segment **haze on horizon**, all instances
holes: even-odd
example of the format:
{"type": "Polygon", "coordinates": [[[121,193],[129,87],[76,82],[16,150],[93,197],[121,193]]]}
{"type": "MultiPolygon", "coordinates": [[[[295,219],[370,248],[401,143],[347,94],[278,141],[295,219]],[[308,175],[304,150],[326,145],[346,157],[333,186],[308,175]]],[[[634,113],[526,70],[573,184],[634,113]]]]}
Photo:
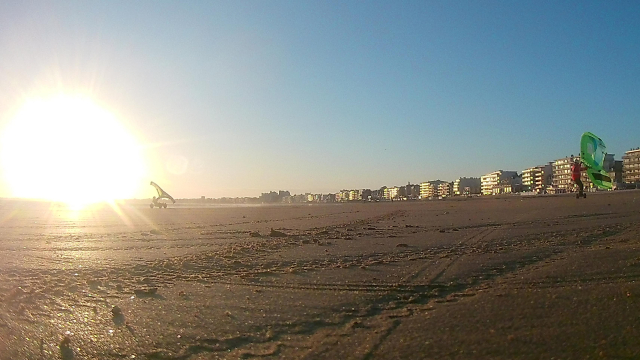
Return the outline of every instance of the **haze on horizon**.
{"type": "MultiPolygon", "coordinates": [[[[148,181],[156,181],[176,198],[256,196],[271,190],[288,190],[292,193],[327,193],[346,188],[377,188],[438,179],[451,181],[460,176],[479,176],[498,169],[518,171],[578,152],[579,135],[588,130],[600,136],[617,159],[630,148],[640,146],[640,81],[640,3],[625,1],[521,1],[517,2],[485,1],[444,2],[430,1],[271,1],[267,2],[207,1],[177,2],[163,1],[32,1],[0,3],[0,131],[4,132],[28,100],[60,94],[82,95],[113,115],[142,148],[145,170],[133,197],[146,198],[155,194],[148,181]]],[[[57,156],[42,179],[59,177],[57,161],[81,170],[90,165],[97,174],[105,160],[66,164],[66,156],[57,156]]],[[[117,153],[119,141],[99,132],[76,135],[100,141],[102,147],[117,153]]],[[[0,168],[0,197],[11,196],[5,169],[0,168]]],[[[60,121],[46,118],[41,123],[60,121]]]]}

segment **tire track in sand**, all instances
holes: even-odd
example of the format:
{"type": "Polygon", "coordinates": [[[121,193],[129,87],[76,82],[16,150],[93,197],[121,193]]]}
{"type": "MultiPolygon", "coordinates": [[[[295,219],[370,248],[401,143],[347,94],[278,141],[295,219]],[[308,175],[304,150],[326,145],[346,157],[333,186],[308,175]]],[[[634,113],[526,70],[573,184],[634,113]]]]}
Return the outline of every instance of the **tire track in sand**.
{"type": "MultiPolygon", "coordinates": [[[[425,282],[430,285],[438,281],[451,266],[467,254],[464,251],[468,246],[477,244],[493,234],[497,227],[495,226],[490,226],[472,234],[459,242],[454,246],[446,250],[446,254],[440,254],[440,259],[448,259],[450,254],[460,253],[457,256],[452,258],[448,261],[443,261],[443,264],[437,267],[434,275],[425,282]]],[[[426,259],[424,265],[419,270],[403,279],[403,283],[410,283],[412,282],[423,274],[433,266],[430,260],[426,259]]]]}

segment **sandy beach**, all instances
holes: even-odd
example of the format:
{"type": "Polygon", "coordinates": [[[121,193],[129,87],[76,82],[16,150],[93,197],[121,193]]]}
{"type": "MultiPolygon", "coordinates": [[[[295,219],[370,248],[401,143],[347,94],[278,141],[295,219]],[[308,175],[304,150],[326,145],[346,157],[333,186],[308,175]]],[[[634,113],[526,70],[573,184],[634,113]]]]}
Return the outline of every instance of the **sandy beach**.
{"type": "Polygon", "coordinates": [[[572,196],[498,197],[411,202],[203,207],[180,204],[168,209],[149,209],[147,204],[96,207],[76,213],[56,204],[2,199],[0,212],[0,359],[552,359],[640,359],[640,225],[640,190],[589,194],[587,199],[576,199],[572,196]]]}

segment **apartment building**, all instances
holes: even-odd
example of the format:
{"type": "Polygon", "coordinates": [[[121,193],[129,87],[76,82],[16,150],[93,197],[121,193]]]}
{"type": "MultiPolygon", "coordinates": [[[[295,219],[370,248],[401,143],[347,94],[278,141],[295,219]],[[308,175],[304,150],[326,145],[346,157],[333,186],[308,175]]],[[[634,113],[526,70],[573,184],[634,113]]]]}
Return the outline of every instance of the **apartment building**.
{"type": "Polygon", "coordinates": [[[384,198],[387,200],[396,200],[398,199],[399,189],[398,187],[392,187],[390,188],[385,188],[384,191],[384,198]]]}
{"type": "Polygon", "coordinates": [[[530,168],[524,170],[521,175],[522,181],[523,191],[532,191],[538,193],[544,193],[547,187],[552,184],[553,173],[552,172],[552,163],[548,163],[550,164],[537,166],[530,168]]]}
{"type": "Polygon", "coordinates": [[[335,194],[335,198],[337,202],[349,201],[349,195],[350,191],[348,190],[341,190],[335,194]]]}
{"type": "Polygon", "coordinates": [[[522,171],[521,175],[522,179],[523,190],[526,191],[534,191],[535,185],[535,178],[538,177],[541,170],[539,166],[535,166],[537,167],[528,168],[522,171]]]}
{"type": "Polygon", "coordinates": [[[481,178],[470,178],[462,177],[457,179],[453,183],[453,195],[462,195],[481,194],[481,178]]]}
{"type": "MultiPolygon", "coordinates": [[[[521,184],[520,179],[516,171],[508,171],[498,170],[491,173],[481,176],[481,191],[482,195],[491,195],[503,193],[506,191],[506,187],[509,186],[513,187],[513,186],[521,184]]],[[[513,190],[507,191],[512,192],[513,190]]]]}
{"type": "Polygon", "coordinates": [[[453,183],[449,182],[443,182],[438,185],[438,196],[441,197],[448,197],[452,195],[453,185],[453,183]]]}
{"type": "Polygon", "coordinates": [[[538,177],[534,179],[535,190],[540,193],[544,193],[549,186],[551,186],[553,177],[552,162],[550,162],[543,166],[542,170],[538,177]]]}
{"type": "Polygon", "coordinates": [[[431,182],[424,182],[420,183],[420,199],[427,199],[434,196],[437,192],[435,188],[431,182]]]}
{"type": "Polygon", "coordinates": [[[623,183],[640,183],[640,148],[636,148],[628,151],[624,154],[622,158],[623,165],[623,183]]]}
{"type": "Polygon", "coordinates": [[[422,182],[420,185],[420,199],[426,199],[440,196],[439,191],[439,185],[445,182],[440,180],[436,180],[434,181],[422,182]]]}

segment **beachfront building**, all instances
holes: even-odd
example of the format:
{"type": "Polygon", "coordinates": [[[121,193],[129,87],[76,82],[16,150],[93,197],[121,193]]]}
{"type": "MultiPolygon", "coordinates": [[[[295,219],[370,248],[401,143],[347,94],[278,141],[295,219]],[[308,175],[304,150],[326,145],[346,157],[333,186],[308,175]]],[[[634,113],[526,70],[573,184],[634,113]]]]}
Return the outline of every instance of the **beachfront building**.
{"type": "Polygon", "coordinates": [[[449,182],[443,182],[438,185],[438,196],[444,198],[444,197],[448,197],[452,195],[453,184],[449,182]]]}
{"type": "Polygon", "coordinates": [[[534,166],[534,167],[522,170],[522,190],[527,191],[533,191],[533,190],[535,186],[535,177],[538,176],[540,169],[538,166],[534,166]]]}
{"type": "Polygon", "coordinates": [[[271,191],[268,193],[262,193],[259,199],[262,203],[274,203],[283,202],[283,199],[291,195],[289,191],[284,191],[280,190],[279,192],[271,191]]]}
{"type": "Polygon", "coordinates": [[[552,161],[544,165],[542,171],[539,176],[535,178],[534,182],[536,191],[540,193],[546,193],[547,188],[552,185],[553,174],[552,167],[552,161]]]}
{"type": "Polygon", "coordinates": [[[361,200],[362,198],[361,194],[362,196],[361,190],[350,190],[349,193],[349,200],[352,201],[361,200]]]}
{"type": "Polygon", "coordinates": [[[522,187],[521,176],[516,175],[512,177],[508,177],[501,179],[497,186],[494,186],[492,190],[492,195],[500,195],[505,194],[518,193],[522,192],[522,187]]]}
{"type": "Polygon", "coordinates": [[[481,195],[491,195],[493,192],[493,188],[498,185],[500,177],[503,171],[499,170],[481,176],[481,195]]]}
{"type": "Polygon", "coordinates": [[[387,200],[398,200],[399,190],[399,188],[397,187],[392,187],[390,188],[385,188],[384,191],[384,198],[387,200]]]}
{"type": "Polygon", "coordinates": [[[318,203],[325,202],[329,202],[328,199],[327,194],[323,194],[317,193],[319,194],[308,194],[308,202],[314,202],[318,203]]]}
{"type": "Polygon", "coordinates": [[[337,202],[341,202],[348,201],[349,199],[349,190],[341,190],[335,194],[336,203],[337,202]]]}
{"type": "MultiPolygon", "coordinates": [[[[515,186],[522,182],[516,171],[508,171],[498,170],[491,173],[486,174],[481,177],[481,191],[482,195],[495,195],[503,193],[506,191],[507,186],[515,186]]],[[[517,192],[512,189],[507,192],[517,192]]]]}
{"type": "Polygon", "coordinates": [[[640,183],[640,148],[628,150],[623,157],[623,182],[629,184],[635,184],[640,183]]]}
{"type": "Polygon", "coordinates": [[[545,165],[541,165],[526,169],[523,171],[521,176],[522,180],[522,187],[523,191],[531,191],[540,194],[545,193],[546,189],[551,183],[553,175],[552,170],[552,163],[545,165]]]}
{"type": "Polygon", "coordinates": [[[436,180],[432,181],[422,182],[420,185],[420,199],[427,199],[440,196],[439,193],[439,188],[440,184],[444,183],[444,181],[439,180],[436,180]]]}
{"type": "Polygon", "coordinates": [[[535,185],[535,178],[538,177],[541,170],[539,166],[529,168],[522,171],[521,176],[522,176],[522,180],[523,190],[526,191],[534,191],[535,185]]]}
{"type": "Polygon", "coordinates": [[[436,190],[431,182],[424,182],[420,183],[420,199],[427,199],[433,196],[436,192],[436,190]]]}
{"type": "Polygon", "coordinates": [[[462,177],[457,179],[453,183],[453,195],[464,195],[481,194],[481,178],[471,178],[462,177]]]}
{"type": "MultiPolygon", "coordinates": [[[[574,183],[571,178],[571,167],[575,160],[580,158],[579,156],[575,156],[571,155],[571,156],[555,160],[552,164],[552,174],[553,172],[552,184],[553,188],[552,193],[561,193],[570,192],[574,190],[574,183]]],[[[584,183],[586,176],[582,176],[583,183],[584,183]]]]}
{"type": "Polygon", "coordinates": [[[281,202],[286,204],[301,203],[307,203],[312,202],[319,203],[336,202],[336,194],[316,194],[306,193],[304,194],[298,194],[286,196],[283,197],[281,202]]]}

